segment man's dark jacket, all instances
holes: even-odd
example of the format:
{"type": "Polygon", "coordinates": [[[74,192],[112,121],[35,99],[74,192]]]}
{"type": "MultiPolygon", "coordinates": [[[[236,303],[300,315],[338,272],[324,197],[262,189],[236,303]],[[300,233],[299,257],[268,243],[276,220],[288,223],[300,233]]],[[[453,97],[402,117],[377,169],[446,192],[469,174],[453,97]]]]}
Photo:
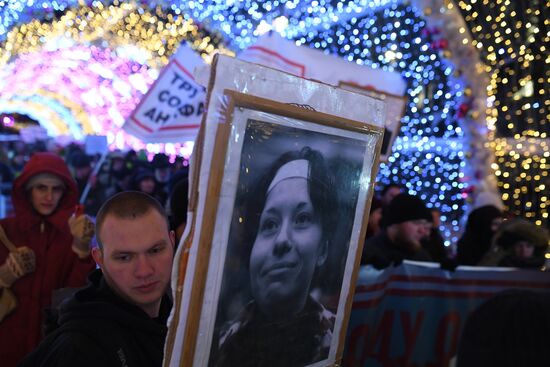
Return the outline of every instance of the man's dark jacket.
{"type": "Polygon", "coordinates": [[[410,251],[405,249],[404,246],[400,246],[392,241],[388,236],[385,229],[378,234],[372,237],[368,238],[365,242],[362,254],[361,265],[372,265],[378,269],[382,269],[388,267],[392,264],[400,264],[403,260],[428,261],[432,261],[432,259],[427,251],[423,249],[419,249],[418,251],[410,251]]]}
{"type": "Polygon", "coordinates": [[[140,308],[125,301],[114,293],[106,283],[100,270],[95,270],[89,277],[91,284],[78,292],[60,307],[58,321],[59,327],[50,333],[37,348],[23,360],[19,367],[62,367],[66,366],[93,367],[153,367],[162,365],[164,344],[167,331],[166,321],[170,312],[171,302],[167,296],[163,298],[158,318],[152,319],[140,308]]]}

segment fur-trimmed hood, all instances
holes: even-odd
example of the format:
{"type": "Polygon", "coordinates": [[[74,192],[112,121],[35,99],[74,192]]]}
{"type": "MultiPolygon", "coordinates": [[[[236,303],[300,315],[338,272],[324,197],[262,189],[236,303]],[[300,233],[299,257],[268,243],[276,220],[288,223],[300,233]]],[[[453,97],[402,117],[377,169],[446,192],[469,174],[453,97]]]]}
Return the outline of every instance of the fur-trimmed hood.
{"type": "Polygon", "coordinates": [[[76,184],[66,164],[62,158],[54,153],[44,152],[40,152],[34,154],[24,167],[23,171],[14,181],[12,192],[12,201],[15,211],[16,216],[23,229],[28,228],[40,221],[45,220],[60,229],[65,227],[69,218],[72,214],[78,201],[78,192],[76,184]],[[49,173],[58,176],[64,183],[66,187],[66,191],[60,201],[57,209],[50,215],[46,217],[42,217],[34,210],[30,201],[26,186],[29,180],[34,176],[41,173],[49,173]]]}
{"type": "Polygon", "coordinates": [[[549,237],[548,231],[544,228],[536,225],[522,218],[514,218],[503,223],[497,232],[494,237],[494,243],[499,246],[505,249],[510,248],[516,242],[522,240],[529,242],[539,249],[548,247],[549,237]]]}

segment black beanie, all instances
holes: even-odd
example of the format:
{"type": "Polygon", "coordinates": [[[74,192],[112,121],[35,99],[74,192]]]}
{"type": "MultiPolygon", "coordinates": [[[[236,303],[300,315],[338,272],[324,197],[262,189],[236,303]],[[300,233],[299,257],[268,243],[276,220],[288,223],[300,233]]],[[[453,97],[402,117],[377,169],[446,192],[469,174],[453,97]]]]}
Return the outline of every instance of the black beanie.
{"type": "Polygon", "coordinates": [[[384,214],[384,222],[386,226],[397,224],[408,221],[423,219],[432,222],[432,217],[431,213],[427,208],[424,203],[420,198],[405,193],[401,193],[393,198],[384,214]]]}

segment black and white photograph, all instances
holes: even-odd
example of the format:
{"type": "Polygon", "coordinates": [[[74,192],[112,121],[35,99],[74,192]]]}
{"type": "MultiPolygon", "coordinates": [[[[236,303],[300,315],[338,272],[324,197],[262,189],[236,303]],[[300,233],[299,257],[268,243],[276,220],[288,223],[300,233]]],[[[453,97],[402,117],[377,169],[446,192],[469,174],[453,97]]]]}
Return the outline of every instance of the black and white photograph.
{"type": "Polygon", "coordinates": [[[550,118],[549,0],[510,1],[506,0],[230,0],[0,0],[0,367],[120,366],[135,367],[325,367],[434,366],[439,367],[550,366],[547,338],[550,333],[550,118]]]}
{"type": "MultiPolygon", "coordinates": [[[[374,160],[374,143],[379,135],[373,135],[368,140],[353,137],[349,133],[340,135],[315,130],[317,124],[299,121],[264,113],[256,113],[267,118],[246,118],[238,169],[238,176],[225,257],[208,366],[315,366],[327,360],[331,347],[335,348],[335,325],[341,302],[342,283],[346,269],[352,231],[360,227],[356,216],[359,196],[364,202],[365,178],[371,171],[365,172],[365,160],[374,160]]],[[[324,127],[327,131],[339,129],[324,127]]]]}

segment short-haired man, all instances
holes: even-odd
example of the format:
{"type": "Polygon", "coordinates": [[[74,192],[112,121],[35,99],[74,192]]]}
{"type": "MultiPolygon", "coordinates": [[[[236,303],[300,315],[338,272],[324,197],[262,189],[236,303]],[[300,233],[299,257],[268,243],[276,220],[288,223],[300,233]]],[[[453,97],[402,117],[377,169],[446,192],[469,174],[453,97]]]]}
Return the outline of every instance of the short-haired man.
{"type": "Polygon", "coordinates": [[[365,243],[362,255],[361,264],[370,264],[380,269],[387,267],[393,263],[398,263],[405,259],[420,261],[430,261],[432,260],[427,251],[423,249],[421,241],[429,235],[430,223],[432,219],[430,212],[420,198],[404,193],[394,197],[390,204],[383,220],[386,225],[380,233],[368,239],[365,243]]]}
{"type": "Polygon", "coordinates": [[[171,301],[167,293],[170,280],[174,250],[174,232],[169,230],[168,223],[163,207],[153,198],[141,192],[127,191],[115,195],[106,201],[99,212],[96,221],[96,230],[99,247],[92,250],[92,254],[101,269],[94,271],[89,278],[91,285],[78,292],[61,307],[59,314],[59,328],[51,333],[38,348],[20,366],[126,366],[130,367],[141,366],[153,367],[162,365],[164,342],[167,330],[166,323],[171,307],[171,301]]]}

